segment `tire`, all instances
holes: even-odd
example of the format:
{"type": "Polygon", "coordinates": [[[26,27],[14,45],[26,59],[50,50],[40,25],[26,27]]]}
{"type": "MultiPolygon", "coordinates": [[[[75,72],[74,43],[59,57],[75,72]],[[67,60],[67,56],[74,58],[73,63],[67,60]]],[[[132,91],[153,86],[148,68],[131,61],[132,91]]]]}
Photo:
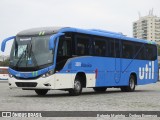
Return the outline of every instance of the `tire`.
{"type": "Polygon", "coordinates": [[[76,77],[74,83],[74,88],[69,90],[69,94],[72,96],[77,96],[81,94],[82,92],[82,84],[80,80],[80,77],[76,77]]]}
{"type": "Polygon", "coordinates": [[[129,85],[127,86],[121,87],[121,91],[124,92],[134,92],[135,91],[136,83],[135,76],[131,75],[129,81],[129,85]]]}
{"type": "Polygon", "coordinates": [[[105,87],[96,87],[92,89],[96,92],[105,92],[107,88],[105,87]]]}
{"type": "Polygon", "coordinates": [[[46,89],[38,89],[34,91],[38,94],[37,95],[43,96],[47,94],[48,90],[46,89]]]}

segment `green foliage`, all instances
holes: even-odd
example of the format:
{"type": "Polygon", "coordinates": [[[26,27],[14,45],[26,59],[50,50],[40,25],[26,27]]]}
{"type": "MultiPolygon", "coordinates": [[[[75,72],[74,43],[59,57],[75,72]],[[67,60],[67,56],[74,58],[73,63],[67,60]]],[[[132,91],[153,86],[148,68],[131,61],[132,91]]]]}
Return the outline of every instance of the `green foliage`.
{"type": "Polygon", "coordinates": [[[4,60],[6,61],[0,62],[0,66],[9,66],[9,59],[4,60]]]}

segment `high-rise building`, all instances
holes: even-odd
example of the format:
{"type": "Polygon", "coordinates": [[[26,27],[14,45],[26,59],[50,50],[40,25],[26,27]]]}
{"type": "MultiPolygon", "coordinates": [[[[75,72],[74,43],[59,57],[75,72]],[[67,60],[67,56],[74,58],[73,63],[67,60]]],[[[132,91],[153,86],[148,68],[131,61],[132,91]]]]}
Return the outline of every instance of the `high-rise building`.
{"type": "Polygon", "coordinates": [[[150,11],[148,16],[141,17],[139,14],[139,20],[138,20],[134,22],[133,23],[133,37],[142,39],[146,39],[149,40],[154,41],[158,44],[160,44],[160,17],[155,16],[153,15],[153,11],[154,10],[150,11]]]}

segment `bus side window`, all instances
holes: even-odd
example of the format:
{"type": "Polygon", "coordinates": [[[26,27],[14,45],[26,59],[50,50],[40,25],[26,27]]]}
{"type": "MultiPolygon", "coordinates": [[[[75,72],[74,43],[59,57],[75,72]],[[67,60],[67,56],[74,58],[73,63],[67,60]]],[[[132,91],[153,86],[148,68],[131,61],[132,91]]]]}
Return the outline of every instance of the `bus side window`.
{"type": "Polygon", "coordinates": [[[115,40],[115,50],[116,58],[120,58],[120,53],[121,52],[120,45],[120,41],[119,40],[115,40]]]}
{"type": "Polygon", "coordinates": [[[129,59],[133,59],[134,56],[133,45],[132,43],[127,41],[123,41],[122,44],[122,57],[125,58],[129,59]]]}
{"type": "Polygon", "coordinates": [[[102,57],[106,56],[106,42],[98,39],[96,39],[94,43],[94,55],[97,56],[102,56],[102,57]]]}
{"type": "Polygon", "coordinates": [[[77,46],[77,54],[80,55],[85,55],[85,44],[81,43],[78,43],[77,46]]]}
{"type": "Polygon", "coordinates": [[[75,43],[76,49],[76,55],[82,56],[87,55],[91,54],[90,53],[89,46],[89,38],[85,37],[77,36],[76,39],[76,45],[75,43]]]}
{"type": "Polygon", "coordinates": [[[155,60],[157,58],[157,54],[156,50],[157,52],[156,47],[155,45],[150,45],[148,44],[145,46],[146,50],[146,56],[147,54],[146,59],[149,60],[155,60]]]}
{"type": "Polygon", "coordinates": [[[108,52],[108,57],[115,57],[115,40],[114,39],[110,39],[109,41],[108,48],[109,54],[108,52]]]}
{"type": "Polygon", "coordinates": [[[71,41],[70,40],[60,39],[59,38],[59,43],[58,52],[58,56],[71,56],[71,51],[72,53],[71,48],[71,41]]]}
{"type": "Polygon", "coordinates": [[[144,44],[136,43],[134,44],[135,56],[136,54],[135,59],[145,60],[146,59],[146,55],[145,48],[143,45],[144,44]]]}

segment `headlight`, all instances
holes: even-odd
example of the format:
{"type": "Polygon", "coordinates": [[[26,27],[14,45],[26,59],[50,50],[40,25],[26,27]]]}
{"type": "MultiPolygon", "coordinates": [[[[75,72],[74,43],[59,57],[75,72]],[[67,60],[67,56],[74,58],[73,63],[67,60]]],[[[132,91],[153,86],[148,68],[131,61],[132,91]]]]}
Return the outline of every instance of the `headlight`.
{"type": "Polygon", "coordinates": [[[53,74],[54,74],[54,70],[51,70],[49,71],[43,75],[42,76],[43,78],[48,77],[53,74]]]}

